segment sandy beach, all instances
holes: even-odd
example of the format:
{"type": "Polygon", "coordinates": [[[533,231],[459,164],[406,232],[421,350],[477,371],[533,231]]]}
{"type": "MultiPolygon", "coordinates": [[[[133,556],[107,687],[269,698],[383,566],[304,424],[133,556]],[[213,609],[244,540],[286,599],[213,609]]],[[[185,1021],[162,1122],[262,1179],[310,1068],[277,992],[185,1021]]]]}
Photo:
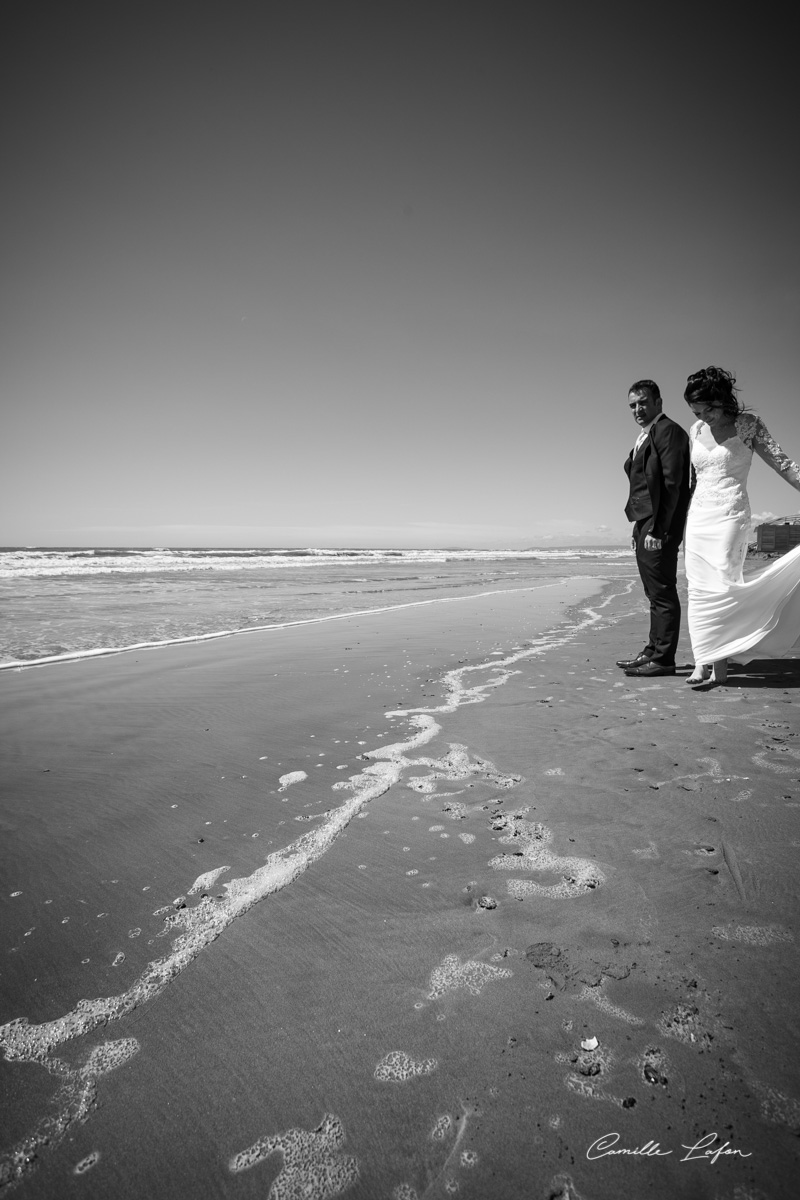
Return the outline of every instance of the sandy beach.
{"type": "MultiPolygon", "coordinates": [[[[607,1200],[645,1195],[720,1200],[772,1200],[793,1194],[800,1133],[796,864],[800,799],[799,661],[750,664],[707,693],[687,689],[683,676],[628,680],[613,661],[642,647],[646,606],[637,581],[581,579],[204,642],[0,672],[3,730],[0,1015],[1,1183],[9,1194],[42,1198],[303,1197],[607,1200]]],[[[678,662],[691,661],[685,635],[678,662]]]]}

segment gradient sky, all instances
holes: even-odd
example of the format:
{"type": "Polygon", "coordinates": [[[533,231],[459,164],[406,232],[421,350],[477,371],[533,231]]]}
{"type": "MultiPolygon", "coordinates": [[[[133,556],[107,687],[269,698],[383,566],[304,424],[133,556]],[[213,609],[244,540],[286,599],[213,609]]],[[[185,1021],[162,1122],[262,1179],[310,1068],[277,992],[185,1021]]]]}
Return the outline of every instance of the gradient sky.
{"type": "MultiPolygon", "coordinates": [[[[0,542],[6,545],[522,545],[625,538],[623,461],[638,431],[627,409],[627,386],[644,375],[660,382],[667,412],[688,427],[691,417],[681,397],[686,374],[712,362],[736,371],[744,395],[792,458],[800,459],[800,256],[795,68],[791,10],[680,6],[364,2],[179,4],[17,5],[3,15],[0,376],[4,414],[0,542]]],[[[799,495],[756,460],[750,482],[754,511],[784,514],[800,510],[799,495]]]]}

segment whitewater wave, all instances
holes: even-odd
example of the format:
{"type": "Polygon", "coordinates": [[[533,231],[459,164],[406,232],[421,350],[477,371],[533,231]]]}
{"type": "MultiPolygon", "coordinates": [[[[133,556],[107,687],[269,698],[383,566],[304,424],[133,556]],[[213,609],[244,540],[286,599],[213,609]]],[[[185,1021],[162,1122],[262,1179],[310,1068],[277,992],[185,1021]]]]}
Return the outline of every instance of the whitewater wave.
{"type": "Polygon", "coordinates": [[[488,550],[478,549],[303,548],[84,548],[16,548],[0,550],[0,579],[54,576],[92,577],[107,573],[145,574],[196,571],[237,571],[291,567],[329,565],[334,563],[374,565],[384,563],[436,564],[466,562],[552,561],[611,560],[630,557],[631,551],[621,546],[601,547],[594,546],[488,550]]]}

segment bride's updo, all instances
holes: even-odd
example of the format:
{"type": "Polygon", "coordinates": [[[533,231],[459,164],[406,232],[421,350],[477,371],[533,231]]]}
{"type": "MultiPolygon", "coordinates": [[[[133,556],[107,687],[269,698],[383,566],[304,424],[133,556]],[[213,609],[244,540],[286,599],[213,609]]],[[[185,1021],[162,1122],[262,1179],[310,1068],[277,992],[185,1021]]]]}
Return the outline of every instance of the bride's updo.
{"type": "Polygon", "coordinates": [[[736,417],[745,409],[738,399],[735,376],[730,372],[715,366],[710,366],[689,376],[684,393],[684,398],[688,404],[697,403],[714,403],[720,405],[725,415],[736,417]]]}

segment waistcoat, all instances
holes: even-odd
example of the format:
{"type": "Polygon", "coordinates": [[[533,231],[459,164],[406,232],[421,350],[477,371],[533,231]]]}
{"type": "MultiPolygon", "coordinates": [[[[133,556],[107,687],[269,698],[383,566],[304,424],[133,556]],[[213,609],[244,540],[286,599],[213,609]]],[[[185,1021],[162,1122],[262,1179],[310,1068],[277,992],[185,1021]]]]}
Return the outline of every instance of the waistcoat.
{"type": "Polygon", "coordinates": [[[630,521],[638,521],[653,515],[653,509],[644,469],[644,449],[647,444],[646,440],[632,460],[630,474],[630,496],[624,512],[630,521]]]}

